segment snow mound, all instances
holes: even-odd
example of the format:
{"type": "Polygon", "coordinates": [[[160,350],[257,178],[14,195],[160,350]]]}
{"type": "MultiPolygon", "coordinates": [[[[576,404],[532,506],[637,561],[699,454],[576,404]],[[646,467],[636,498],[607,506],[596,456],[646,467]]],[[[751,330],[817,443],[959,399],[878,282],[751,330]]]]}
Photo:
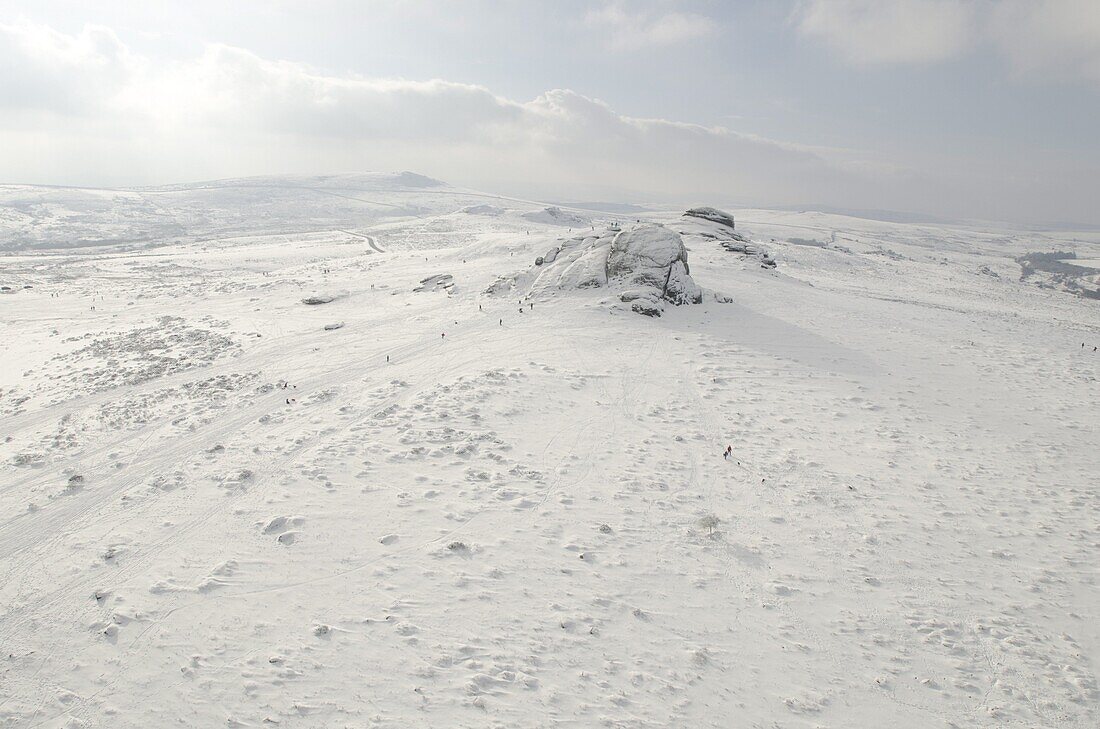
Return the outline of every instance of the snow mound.
{"type": "Polygon", "coordinates": [[[590,224],[590,219],[574,213],[565,211],[556,206],[551,206],[539,211],[535,211],[523,214],[523,218],[533,222],[563,226],[582,226],[590,224]]]}
{"type": "Polygon", "coordinates": [[[403,171],[399,173],[394,173],[390,176],[394,183],[411,188],[429,188],[446,186],[446,183],[437,179],[409,171],[403,171]]]}
{"type": "Polygon", "coordinates": [[[686,217],[693,217],[711,221],[727,227],[731,229],[735,229],[735,221],[733,215],[724,211],[711,207],[698,207],[687,210],[683,215],[686,217]]]}
{"type": "Polygon", "coordinates": [[[659,224],[641,224],[629,230],[608,230],[600,234],[577,237],[563,242],[536,259],[534,267],[526,276],[532,293],[546,293],[606,287],[617,291],[619,300],[630,305],[633,311],[651,316],[660,316],[666,303],[677,305],[702,303],[703,292],[690,276],[686,249],[680,234],[659,224]]]}
{"type": "Polygon", "coordinates": [[[489,204],[481,204],[463,208],[462,212],[471,215],[483,215],[496,217],[505,213],[507,209],[489,204]]]}

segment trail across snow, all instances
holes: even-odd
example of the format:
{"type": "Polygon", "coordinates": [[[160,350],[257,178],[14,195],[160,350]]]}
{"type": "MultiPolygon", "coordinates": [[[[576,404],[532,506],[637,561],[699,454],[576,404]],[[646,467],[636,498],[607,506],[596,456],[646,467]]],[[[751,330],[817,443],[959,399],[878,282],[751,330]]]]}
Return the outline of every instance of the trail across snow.
{"type": "MultiPolygon", "coordinates": [[[[4,275],[21,288],[1,298],[0,423],[0,727],[290,726],[473,726],[1094,727],[1100,719],[1100,588],[1096,586],[1100,452],[1095,426],[1100,316],[1095,302],[1021,282],[1013,258],[1034,241],[1000,231],[878,223],[827,215],[753,211],[743,233],[775,256],[777,269],[726,249],[672,212],[644,216],[683,233],[694,280],[733,299],[667,307],[658,320],[636,315],[606,288],[522,288],[522,272],[554,245],[584,233],[539,220],[541,206],[500,199],[493,216],[464,213],[453,191],[379,189],[370,197],[415,214],[366,219],[303,234],[249,232],[136,250],[26,251],[4,257],[4,275]],[[785,242],[791,225],[822,232],[820,246],[785,242]],[[454,287],[414,291],[426,276],[447,274],[454,287]],[[329,304],[301,304],[316,291],[347,291],[329,304]],[[504,275],[521,284],[486,293],[504,275]]],[[[1077,240],[1080,259],[1100,257],[1100,245],[1077,240]]],[[[611,220],[596,216],[587,225],[601,235],[611,220]]]]}

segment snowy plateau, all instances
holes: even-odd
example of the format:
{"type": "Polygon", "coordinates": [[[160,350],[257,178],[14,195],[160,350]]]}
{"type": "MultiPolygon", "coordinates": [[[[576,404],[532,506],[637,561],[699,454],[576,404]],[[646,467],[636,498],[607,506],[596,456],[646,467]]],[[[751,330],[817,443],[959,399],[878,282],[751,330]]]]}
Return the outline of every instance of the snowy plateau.
{"type": "Polygon", "coordinates": [[[490,195],[406,173],[241,179],[139,190],[0,186],[0,727],[1020,727],[1100,727],[1100,299],[1100,231],[1040,230],[976,223],[895,223],[825,213],[713,208],[705,199],[674,209],[624,213],[490,195]]]}

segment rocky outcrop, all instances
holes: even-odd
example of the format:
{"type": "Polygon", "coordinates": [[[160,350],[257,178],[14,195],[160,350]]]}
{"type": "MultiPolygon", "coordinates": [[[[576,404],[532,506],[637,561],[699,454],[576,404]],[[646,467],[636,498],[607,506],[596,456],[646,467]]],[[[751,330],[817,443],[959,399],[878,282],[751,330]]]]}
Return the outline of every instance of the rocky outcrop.
{"type": "Polygon", "coordinates": [[[347,292],[342,291],[338,292],[320,292],[306,297],[302,299],[302,303],[308,305],[318,305],[330,303],[347,296],[347,292]]]}
{"type": "Polygon", "coordinates": [[[733,215],[724,211],[711,207],[698,207],[687,210],[683,215],[686,217],[692,217],[710,221],[729,228],[731,230],[735,228],[735,221],[733,215]]]}
{"type": "Polygon", "coordinates": [[[680,231],[689,241],[696,240],[715,242],[728,252],[757,259],[761,268],[776,268],[776,262],[764,248],[740,233],[734,231],[734,219],[731,214],[711,207],[697,207],[686,211],[681,218],[680,231]]]}
{"type": "Polygon", "coordinates": [[[626,230],[606,230],[600,233],[566,240],[535,259],[534,266],[528,273],[514,279],[516,283],[506,287],[499,282],[492,287],[495,292],[528,284],[532,294],[601,288],[616,290],[620,301],[629,304],[631,310],[650,316],[660,316],[666,304],[678,305],[702,303],[703,293],[690,275],[686,249],[680,234],[659,224],[641,224],[626,230]]]}
{"type": "Polygon", "coordinates": [[[420,285],[413,289],[414,292],[445,291],[450,292],[454,286],[453,276],[449,274],[438,274],[424,278],[420,281],[420,285]]]}
{"type": "Polygon", "coordinates": [[[1032,252],[1014,259],[1021,267],[1021,281],[1029,281],[1041,287],[1061,290],[1084,298],[1100,300],[1100,270],[1075,264],[1076,253],[1071,251],[1056,251],[1052,252],[1032,252]]]}
{"type": "Polygon", "coordinates": [[[607,257],[606,278],[611,282],[623,282],[634,289],[642,287],[654,293],[659,298],[676,305],[701,303],[702,292],[690,276],[687,260],[687,251],[680,236],[666,227],[654,225],[643,225],[628,231],[621,231],[613,240],[607,257]]]}

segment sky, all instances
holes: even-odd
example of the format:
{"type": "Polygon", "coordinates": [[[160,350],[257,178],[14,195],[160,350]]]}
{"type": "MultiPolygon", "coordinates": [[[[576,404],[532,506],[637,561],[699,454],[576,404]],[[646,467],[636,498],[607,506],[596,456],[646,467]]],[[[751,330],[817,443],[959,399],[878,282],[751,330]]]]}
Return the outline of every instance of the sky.
{"type": "Polygon", "coordinates": [[[116,1],[0,0],[0,182],[115,187],[257,175],[411,170],[463,186],[536,199],[898,210],[946,217],[1030,223],[1100,223],[1100,0],[642,0],[558,1],[418,0],[116,1]]]}

